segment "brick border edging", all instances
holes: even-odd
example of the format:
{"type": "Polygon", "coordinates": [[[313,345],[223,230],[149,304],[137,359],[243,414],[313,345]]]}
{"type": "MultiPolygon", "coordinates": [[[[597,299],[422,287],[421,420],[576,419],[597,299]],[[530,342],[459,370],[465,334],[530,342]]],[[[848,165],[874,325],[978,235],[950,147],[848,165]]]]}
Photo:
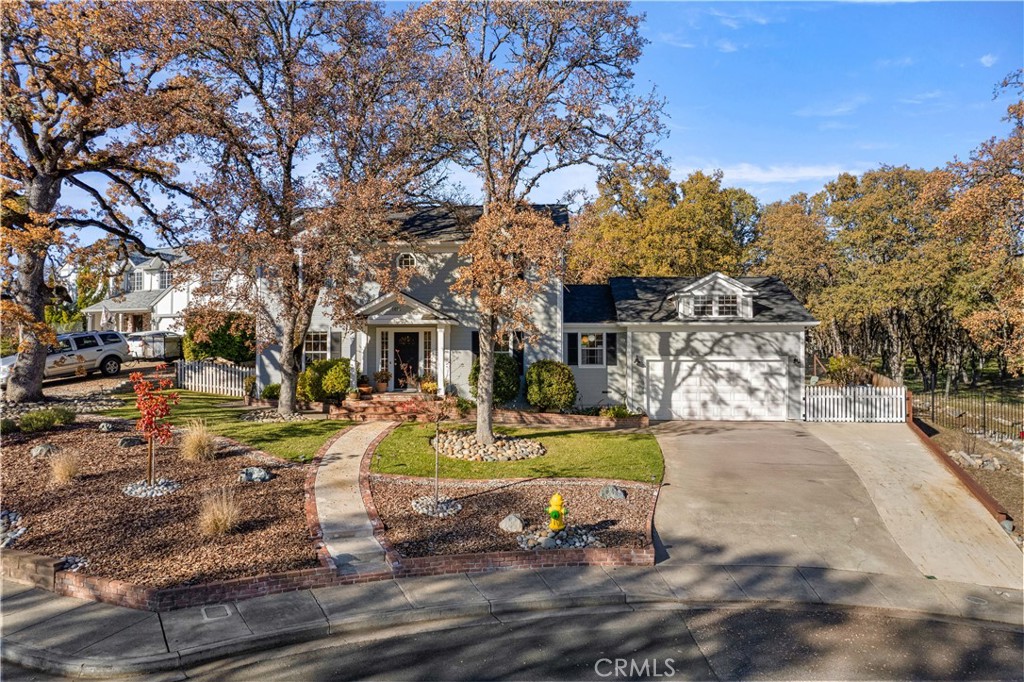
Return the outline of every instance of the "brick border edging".
{"type": "Polygon", "coordinates": [[[1006,520],[1013,520],[1004,507],[948,455],[945,450],[926,435],[909,412],[907,425],[910,429],[933,455],[952,473],[998,522],[1006,520]]]}
{"type": "MultiPolygon", "coordinates": [[[[581,566],[653,566],[655,562],[655,550],[653,542],[653,519],[661,486],[617,479],[549,479],[555,481],[596,481],[613,484],[648,487],[652,492],[653,501],[645,526],[645,546],[641,548],[599,548],[507,551],[421,557],[402,557],[386,537],[384,526],[374,503],[369,487],[370,465],[378,444],[400,424],[395,424],[389,427],[370,443],[363,455],[359,470],[359,489],[375,538],[384,550],[388,564],[396,577],[439,575],[455,573],[476,573],[499,569],[518,569],[581,566]]],[[[524,482],[531,478],[499,479],[504,482],[524,482]]],[[[465,479],[443,479],[444,481],[465,483],[465,479]]],[[[386,474],[374,474],[380,476],[391,476],[386,474]]],[[[420,478],[393,476],[397,478],[420,478]]]]}

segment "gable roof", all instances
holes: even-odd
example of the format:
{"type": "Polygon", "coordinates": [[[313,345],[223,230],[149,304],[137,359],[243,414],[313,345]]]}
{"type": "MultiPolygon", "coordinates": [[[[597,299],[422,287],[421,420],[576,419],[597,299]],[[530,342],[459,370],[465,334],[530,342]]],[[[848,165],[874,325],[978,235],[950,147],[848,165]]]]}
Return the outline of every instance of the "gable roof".
{"type": "Polygon", "coordinates": [[[130,292],[122,295],[105,299],[82,310],[83,313],[102,313],[105,307],[108,312],[142,312],[149,311],[154,304],[171,289],[160,289],[158,290],[143,290],[130,292]]]}
{"type": "Polygon", "coordinates": [[[616,322],[616,309],[610,286],[605,284],[599,285],[566,285],[563,297],[563,322],[567,324],[580,323],[599,323],[616,322]]]}
{"type": "MultiPolygon", "coordinates": [[[[663,322],[678,321],[677,307],[671,296],[683,290],[700,279],[691,277],[673,278],[640,278],[621,277],[609,279],[609,286],[615,306],[616,318],[620,323],[663,322]]],[[[723,320],[722,323],[737,322],[802,323],[812,324],[816,321],[780,279],[773,277],[740,277],[735,280],[753,289],[753,318],[749,320],[723,320]]]]}
{"type": "MultiPolygon", "coordinates": [[[[398,232],[414,239],[441,242],[464,242],[471,236],[473,224],[483,216],[483,208],[479,205],[465,205],[463,206],[443,206],[431,207],[408,212],[396,213],[392,218],[399,222],[398,232]]],[[[566,228],[569,222],[567,206],[558,204],[534,204],[530,207],[536,211],[550,214],[555,224],[566,228]]]]}
{"type": "Polygon", "coordinates": [[[380,296],[357,309],[355,315],[361,317],[373,317],[374,312],[385,308],[401,300],[404,307],[424,313],[431,318],[441,320],[452,320],[450,316],[437,309],[418,300],[404,292],[400,294],[391,292],[380,296]]]}

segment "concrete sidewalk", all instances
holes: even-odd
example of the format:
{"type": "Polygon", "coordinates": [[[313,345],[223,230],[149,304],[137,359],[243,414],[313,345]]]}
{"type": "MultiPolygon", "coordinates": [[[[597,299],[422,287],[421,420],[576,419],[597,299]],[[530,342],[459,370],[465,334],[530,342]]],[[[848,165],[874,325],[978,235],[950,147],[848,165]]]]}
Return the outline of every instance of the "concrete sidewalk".
{"type": "Polygon", "coordinates": [[[1021,590],[1000,589],[918,578],[787,566],[725,566],[673,563],[655,567],[604,568],[593,567],[523,570],[391,580],[271,595],[248,600],[160,613],[153,613],[64,597],[26,585],[3,581],[0,602],[3,659],[20,665],[69,676],[94,677],[173,670],[238,653],[340,635],[438,629],[478,623],[521,619],[537,612],[595,608],[621,610],[706,608],[710,604],[828,604],[851,608],[882,608],[895,615],[982,620],[1018,630],[1024,625],[1024,595],[1021,590]]]}

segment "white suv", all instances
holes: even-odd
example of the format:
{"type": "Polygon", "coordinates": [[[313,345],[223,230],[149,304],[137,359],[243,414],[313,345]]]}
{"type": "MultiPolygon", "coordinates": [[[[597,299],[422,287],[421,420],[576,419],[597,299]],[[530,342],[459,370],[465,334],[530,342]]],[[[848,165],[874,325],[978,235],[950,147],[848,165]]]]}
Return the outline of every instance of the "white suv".
{"type": "MultiPolygon", "coordinates": [[[[57,336],[57,346],[51,346],[46,361],[43,378],[49,378],[89,373],[97,370],[108,376],[119,374],[122,364],[129,355],[128,345],[124,336],[118,332],[108,331],[80,332],[57,336]]],[[[17,356],[11,355],[0,359],[0,384],[6,385],[7,379],[17,356]]]]}

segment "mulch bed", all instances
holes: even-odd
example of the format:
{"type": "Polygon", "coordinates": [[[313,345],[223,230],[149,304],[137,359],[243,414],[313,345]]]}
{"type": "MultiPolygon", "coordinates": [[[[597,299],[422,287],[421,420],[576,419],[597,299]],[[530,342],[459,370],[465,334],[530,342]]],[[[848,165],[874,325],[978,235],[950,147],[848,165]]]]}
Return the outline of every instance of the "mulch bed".
{"type": "Polygon", "coordinates": [[[157,476],[179,482],[183,488],[166,496],[144,499],[125,496],[121,490],[126,484],[146,478],[147,446],[120,448],[117,441],[131,431],[105,433],[97,431],[98,417],[79,417],[81,422],[42,433],[5,435],[0,455],[3,478],[0,507],[20,513],[27,531],[13,543],[14,548],[52,557],[79,556],[89,561],[83,573],[122,580],[142,586],[159,588],[208,582],[318,566],[305,522],[304,501],[305,468],[237,447],[224,447],[215,461],[190,463],[180,458],[175,446],[157,447],[157,476]],[[204,493],[225,485],[232,489],[240,510],[241,525],[230,535],[210,538],[200,532],[197,518],[204,493]],[[51,482],[48,460],[30,458],[31,447],[46,442],[78,456],[82,473],[74,482],[61,486],[51,482]],[[262,466],[276,476],[268,483],[238,483],[239,471],[248,466],[262,466]]]}
{"type": "Polygon", "coordinates": [[[656,487],[638,483],[618,484],[627,491],[625,501],[602,500],[597,494],[606,482],[597,480],[537,480],[441,481],[441,495],[457,499],[462,505],[462,510],[451,518],[437,519],[414,512],[410,503],[414,498],[433,494],[433,480],[374,474],[369,479],[370,490],[379,515],[384,524],[387,538],[401,556],[411,557],[519,550],[515,534],[500,530],[499,522],[510,513],[517,513],[528,523],[527,531],[546,527],[549,519],[545,511],[551,496],[558,491],[565,499],[568,524],[592,526],[597,537],[607,547],[640,548],[646,546],[646,527],[653,508],[656,487]]]}

